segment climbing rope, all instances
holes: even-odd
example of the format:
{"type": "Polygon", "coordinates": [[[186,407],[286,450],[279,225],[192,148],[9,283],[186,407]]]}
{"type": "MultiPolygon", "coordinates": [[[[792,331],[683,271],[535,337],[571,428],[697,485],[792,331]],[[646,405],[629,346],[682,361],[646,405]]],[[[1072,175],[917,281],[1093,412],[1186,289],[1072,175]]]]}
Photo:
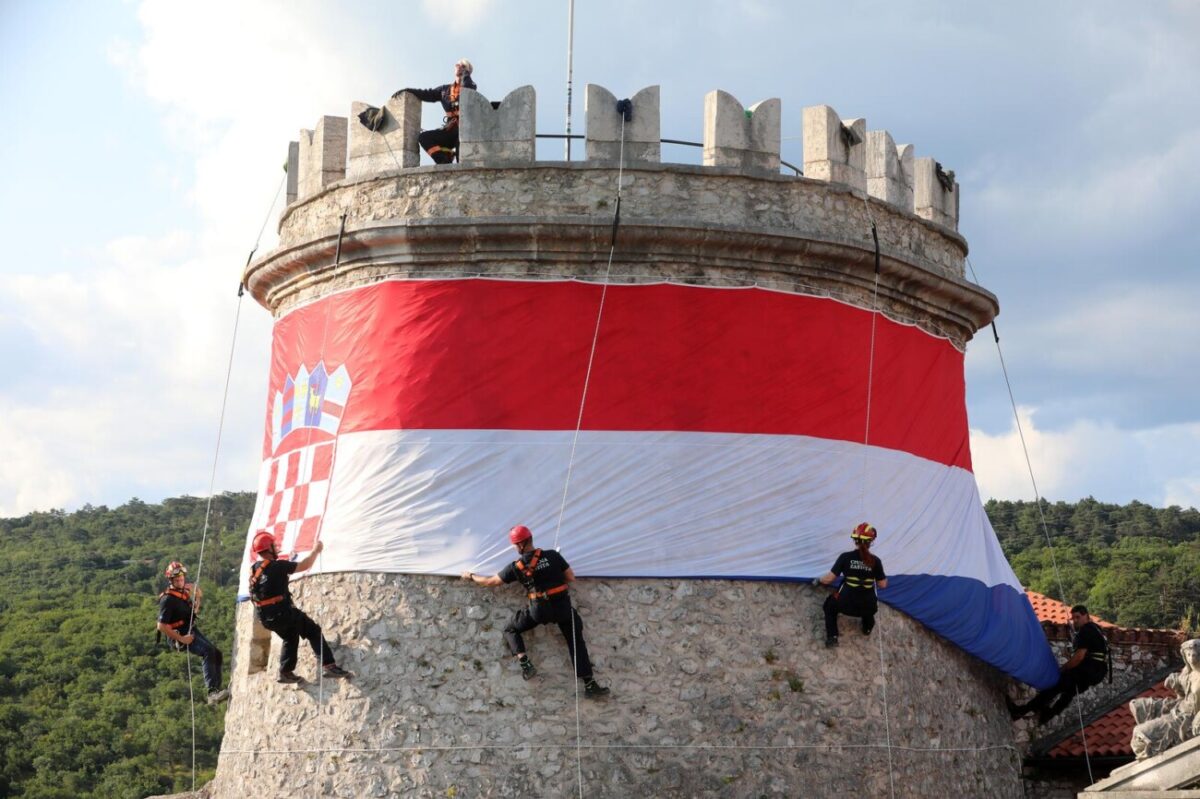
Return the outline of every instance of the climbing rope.
{"type": "MultiPolygon", "coordinates": [[[[863,194],[865,212],[869,221],[874,247],[874,276],[870,316],[871,320],[866,388],[866,399],[864,427],[862,476],[860,482],[860,516],[866,519],[866,499],[865,495],[869,462],[869,441],[871,417],[873,380],[873,366],[875,357],[878,297],[881,267],[880,246],[876,223],[870,209],[867,195],[863,194]]],[[[876,634],[879,646],[885,736],[888,761],[889,793],[893,799],[895,796],[894,769],[890,728],[890,714],[887,690],[887,672],[883,640],[883,624],[877,624],[878,630],[876,634]]]]}
{"type": "MultiPolygon", "coordinates": [[[[994,319],[990,322],[999,361],[1009,397],[1014,419],[1035,498],[1040,523],[1051,557],[1052,567],[1059,590],[1060,597],[1063,605],[1071,607],[1067,600],[1066,594],[1047,523],[1042,506],[1042,501],[1035,477],[1031,459],[1020,419],[1014,394],[1004,358],[996,325],[994,319]]],[[[1090,783],[1095,783],[1088,747],[1081,703],[1078,689],[1075,690],[1075,701],[1086,764],[1090,783]]],[[[978,277],[969,258],[965,258],[966,262],[974,281],[979,284],[978,277]]],[[[1068,626],[1073,638],[1076,633],[1073,620],[1068,614],[1068,626]]],[[[1107,656],[1111,658],[1111,651],[1107,656]]]]}
{"type": "MultiPolygon", "coordinates": [[[[210,524],[213,496],[226,411],[239,325],[241,304],[245,285],[239,282],[233,327],[213,458],[199,555],[196,570],[196,580],[193,585],[192,611],[186,635],[193,635],[196,613],[194,609],[199,595],[206,541],[210,524]]],[[[185,656],[191,720],[191,790],[195,792],[196,758],[196,733],[194,691],[190,663],[190,649],[185,648],[185,656]]],[[[264,231],[286,182],[285,174],[272,200],[252,249],[247,257],[245,268],[249,266],[259,246],[264,231]]]]}
{"type": "MultiPolygon", "coordinates": [[[[555,530],[554,549],[558,549],[561,530],[583,418],[605,305],[620,218],[622,191],[626,115],[631,112],[627,101],[621,101],[617,107],[621,117],[621,132],[619,152],[617,191],[612,227],[610,246],[585,373],[576,425],[573,433],[562,497],[555,530]]],[[[579,656],[575,622],[576,612],[572,603],[571,618],[572,642],[571,660],[575,679],[576,752],[576,773],[579,796],[583,797],[581,722],[579,688],[578,660],[579,656]]]]}

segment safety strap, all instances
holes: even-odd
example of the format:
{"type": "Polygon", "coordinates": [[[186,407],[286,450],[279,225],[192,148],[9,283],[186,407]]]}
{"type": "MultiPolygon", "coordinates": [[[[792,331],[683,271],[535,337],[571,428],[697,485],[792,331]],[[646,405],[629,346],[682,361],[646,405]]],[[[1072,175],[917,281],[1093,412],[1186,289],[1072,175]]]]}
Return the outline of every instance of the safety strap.
{"type": "Polygon", "coordinates": [[[522,559],[518,559],[515,563],[516,568],[524,577],[532,577],[543,551],[540,548],[533,551],[533,556],[527,566],[522,559]]]}
{"type": "Polygon", "coordinates": [[[569,587],[566,583],[541,592],[529,593],[527,597],[531,600],[536,600],[545,599],[551,596],[562,593],[567,591],[569,587]]]}
{"type": "MultiPolygon", "coordinates": [[[[268,559],[264,559],[255,566],[249,580],[249,591],[253,594],[255,584],[262,573],[272,561],[268,559]]],[[[257,607],[262,607],[276,604],[284,600],[284,595],[279,595],[262,599],[252,599],[253,604],[257,607]]]]}

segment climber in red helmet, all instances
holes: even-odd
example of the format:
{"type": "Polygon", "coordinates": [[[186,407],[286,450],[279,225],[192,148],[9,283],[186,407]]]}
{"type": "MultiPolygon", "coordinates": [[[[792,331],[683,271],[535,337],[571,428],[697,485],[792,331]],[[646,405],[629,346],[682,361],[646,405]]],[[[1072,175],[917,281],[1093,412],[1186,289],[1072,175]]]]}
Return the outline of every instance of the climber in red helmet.
{"type": "Polygon", "coordinates": [[[274,538],[270,533],[260,532],[253,538],[252,553],[259,558],[252,566],[249,584],[249,590],[259,622],[267,629],[279,636],[283,642],[279,667],[278,683],[298,683],[303,681],[294,671],[297,662],[299,638],[303,638],[308,641],[314,653],[322,662],[325,677],[348,678],[353,674],[337,665],[334,651],[322,634],[321,627],[292,603],[289,587],[290,575],[310,568],[324,547],[319,540],[313,550],[302,560],[295,562],[279,559],[274,538]]]}
{"type": "Polygon", "coordinates": [[[868,550],[877,537],[876,529],[868,523],[863,522],[853,529],[851,536],[855,549],[840,555],[829,572],[814,580],[814,585],[832,585],[840,575],[843,579],[839,588],[827,598],[823,606],[826,630],[826,647],[838,646],[838,614],[860,617],[863,634],[869,636],[874,626],[874,619],[878,606],[876,590],[887,588],[887,579],[881,560],[868,550]]]}
{"type": "Polygon", "coordinates": [[[203,662],[203,676],[208,692],[208,701],[211,705],[229,698],[229,690],[221,688],[222,654],[200,631],[195,625],[195,620],[199,613],[201,594],[200,589],[187,581],[187,570],[183,563],[173,560],[166,568],[164,574],[168,584],[166,589],[159,595],[158,632],[169,639],[172,648],[201,657],[203,662]]]}
{"type": "Polygon", "coordinates": [[[526,589],[529,603],[527,608],[516,612],[503,633],[521,668],[523,679],[528,680],[536,674],[536,668],[526,653],[522,634],[544,624],[556,623],[565,640],[574,664],[577,677],[584,681],[585,695],[589,698],[604,697],[610,690],[595,681],[583,633],[582,619],[572,606],[567,585],[576,579],[573,570],[558,551],[534,548],[531,530],[522,524],[510,529],[509,538],[520,557],[491,578],[465,571],[461,578],[485,586],[493,586],[520,581],[526,589]]]}

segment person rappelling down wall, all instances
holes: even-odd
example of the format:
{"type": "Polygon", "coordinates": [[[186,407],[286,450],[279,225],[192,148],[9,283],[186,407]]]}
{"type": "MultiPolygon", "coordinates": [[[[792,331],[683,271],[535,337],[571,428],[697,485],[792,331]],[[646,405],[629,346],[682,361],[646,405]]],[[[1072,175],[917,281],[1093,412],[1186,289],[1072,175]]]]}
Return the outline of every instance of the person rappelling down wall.
{"type": "Polygon", "coordinates": [[[1060,678],[1054,687],[1040,692],[1029,702],[1018,705],[1006,696],[1006,702],[1012,719],[1016,720],[1029,713],[1037,712],[1039,724],[1045,724],[1064,710],[1077,695],[1102,682],[1107,674],[1111,678],[1111,663],[1107,641],[1097,624],[1091,619],[1087,608],[1081,604],[1071,608],[1071,622],[1077,631],[1073,641],[1074,652],[1071,658],[1060,667],[1060,678]]]}
{"type": "Polygon", "coordinates": [[[252,544],[252,552],[260,558],[251,568],[249,590],[257,619],[264,627],[280,637],[283,642],[279,667],[278,683],[298,683],[304,680],[294,673],[298,655],[298,642],[301,637],[308,641],[314,653],[322,663],[325,677],[348,678],[353,674],[337,665],[334,651],[323,636],[321,627],[292,603],[289,587],[290,575],[310,569],[323,548],[323,542],[318,541],[312,551],[302,560],[295,562],[279,559],[274,539],[270,533],[262,532],[256,535],[252,544]]]}
{"type": "Polygon", "coordinates": [[[827,598],[823,606],[826,632],[826,647],[838,646],[838,625],[837,616],[841,614],[860,618],[862,631],[866,635],[871,634],[878,605],[876,590],[887,588],[887,580],[882,561],[868,550],[878,534],[870,523],[863,522],[853,529],[851,536],[856,548],[839,556],[830,571],[813,581],[813,585],[832,585],[839,577],[843,578],[841,586],[827,598]]]}
{"type": "Polygon", "coordinates": [[[582,620],[570,601],[568,584],[576,579],[573,571],[561,554],[553,549],[544,550],[534,547],[531,530],[522,524],[511,528],[509,538],[520,557],[493,576],[487,577],[469,572],[462,573],[462,579],[484,586],[493,586],[520,581],[526,590],[529,602],[527,609],[517,611],[504,631],[505,638],[521,669],[523,678],[529,681],[536,673],[536,668],[526,652],[522,634],[544,624],[557,624],[565,640],[578,678],[584,680],[585,696],[597,699],[609,693],[609,688],[596,683],[583,634],[582,620]]]}
{"type": "Polygon", "coordinates": [[[472,78],[473,66],[468,59],[460,59],[454,66],[455,80],[451,83],[427,89],[404,88],[394,93],[393,98],[405,92],[411,93],[423,102],[440,102],[445,113],[443,127],[420,132],[418,139],[420,146],[426,151],[436,164],[447,164],[456,160],[459,141],[459,101],[461,90],[465,88],[474,90],[478,87],[472,78]]]}
{"type": "Polygon", "coordinates": [[[199,588],[186,581],[187,569],[180,561],[172,561],[166,568],[164,575],[169,585],[159,596],[157,627],[159,634],[168,638],[173,649],[196,655],[202,659],[204,680],[208,691],[208,703],[212,704],[229,699],[229,690],[221,688],[222,654],[200,631],[195,625],[195,620],[199,613],[201,594],[199,588]]]}

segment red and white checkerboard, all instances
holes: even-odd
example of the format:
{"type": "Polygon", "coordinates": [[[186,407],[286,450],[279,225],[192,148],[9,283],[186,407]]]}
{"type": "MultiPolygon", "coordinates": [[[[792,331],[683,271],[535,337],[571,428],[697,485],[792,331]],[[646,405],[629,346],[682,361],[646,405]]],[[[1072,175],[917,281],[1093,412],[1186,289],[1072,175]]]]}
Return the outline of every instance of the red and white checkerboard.
{"type": "Polygon", "coordinates": [[[266,531],[274,536],[278,551],[296,556],[311,551],[316,541],[329,490],[335,443],[331,440],[285,452],[264,463],[259,490],[258,514],[251,527],[255,532],[266,531]]]}

